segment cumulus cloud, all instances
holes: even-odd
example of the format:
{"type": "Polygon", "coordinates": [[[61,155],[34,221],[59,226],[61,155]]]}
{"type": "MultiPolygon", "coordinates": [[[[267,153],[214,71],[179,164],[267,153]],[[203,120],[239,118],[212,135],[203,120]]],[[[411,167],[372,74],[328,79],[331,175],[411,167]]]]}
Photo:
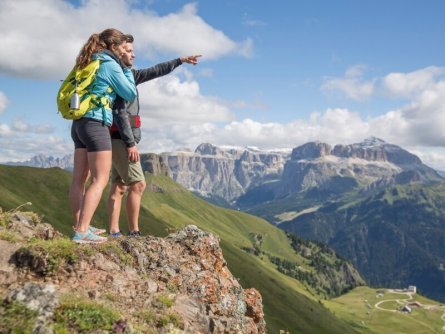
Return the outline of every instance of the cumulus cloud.
{"type": "MultiPolygon", "coordinates": [[[[372,135],[385,137],[393,142],[411,146],[415,145],[429,147],[445,147],[445,68],[437,67],[429,67],[406,73],[391,73],[380,79],[373,79],[372,88],[363,91],[367,94],[361,94],[363,86],[360,82],[361,74],[363,69],[359,67],[353,67],[346,74],[344,79],[328,79],[321,88],[329,90],[343,90],[349,97],[357,99],[361,96],[365,96],[373,93],[396,99],[405,98],[408,102],[396,109],[390,110],[379,116],[365,120],[366,124],[372,131],[372,135]],[[353,88],[356,83],[357,87],[353,88]]],[[[341,134],[348,130],[342,130],[341,134]]]]}
{"type": "Polygon", "coordinates": [[[205,59],[213,59],[229,54],[238,54],[242,56],[250,56],[253,48],[252,40],[247,37],[245,41],[236,42],[204,21],[198,14],[198,8],[196,3],[187,4],[177,12],[162,16],[153,11],[134,8],[132,0],[84,0],[77,6],[63,0],[38,1],[34,0],[2,0],[0,4],[0,42],[2,49],[0,56],[0,73],[25,77],[42,78],[62,78],[72,66],[81,47],[91,34],[110,27],[110,22],[113,22],[113,26],[123,31],[132,33],[135,37],[135,45],[138,53],[149,57],[159,53],[170,53],[179,55],[199,53],[205,55],[205,59]],[[20,62],[15,58],[20,53],[20,62]],[[106,15],[103,14],[106,7],[106,15]]]}
{"type": "Polygon", "coordinates": [[[390,73],[381,80],[381,90],[384,95],[396,98],[404,97],[408,99],[408,103],[395,110],[390,111],[369,121],[376,131],[387,133],[387,136],[397,141],[406,145],[420,145],[434,147],[445,147],[445,68],[430,67],[407,73],[390,73]]]}
{"type": "Polygon", "coordinates": [[[8,104],[8,99],[6,95],[1,91],[0,92],[0,114],[4,112],[8,104]]]}
{"type": "Polygon", "coordinates": [[[445,68],[433,67],[428,67],[423,69],[408,73],[391,73],[384,77],[382,85],[388,94],[403,97],[409,97],[414,94],[418,94],[423,91],[435,85],[436,79],[444,76],[445,72],[445,68]]]}
{"type": "Polygon", "coordinates": [[[0,124],[0,138],[11,137],[13,134],[13,132],[10,126],[6,124],[0,124]]]}
{"type": "Polygon", "coordinates": [[[60,157],[73,152],[73,145],[71,141],[67,141],[66,138],[47,134],[39,136],[32,132],[17,132],[13,130],[6,124],[0,124],[0,163],[16,161],[24,161],[36,155],[41,154],[49,155],[60,157]]]}
{"type": "Polygon", "coordinates": [[[363,75],[366,68],[364,65],[357,65],[350,68],[346,71],[345,76],[340,78],[330,77],[325,77],[321,89],[327,93],[339,92],[345,94],[349,98],[360,101],[360,100],[364,100],[370,97],[374,94],[375,86],[375,80],[369,80],[367,81],[363,79],[363,75]]]}
{"type": "Polygon", "coordinates": [[[207,122],[227,122],[234,118],[228,107],[214,97],[203,96],[200,92],[199,82],[191,80],[183,81],[176,75],[171,75],[148,82],[138,87],[140,99],[141,114],[145,123],[161,122],[163,125],[173,123],[179,123],[183,122],[193,124],[207,122]]]}
{"type": "Polygon", "coordinates": [[[297,120],[284,124],[276,122],[263,123],[250,119],[245,119],[241,121],[232,121],[219,126],[217,124],[208,122],[191,124],[187,123],[177,123],[167,128],[160,123],[153,122],[144,127],[143,132],[144,137],[141,143],[141,150],[155,152],[175,150],[179,147],[187,147],[193,149],[202,142],[210,142],[216,145],[249,146],[256,146],[264,149],[291,148],[309,141],[319,140],[333,144],[338,143],[348,143],[361,140],[372,133],[368,122],[361,119],[357,113],[344,109],[330,109],[321,114],[315,113],[307,120],[297,120]],[[155,141],[149,140],[156,137],[155,141]]]}
{"type": "Polygon", "coordinates": [[[40,134],[48,134],[53,132],[55,127],[49,124],[31,124],[27,122],[27,121],[20,117],[16,117],[13,121],[12,124],[12,128],[16,133],[19,132],[24,132],[40,134]]]}
{"type": "Polygon", "coordinates": [[[0,123],[0,163],[12,161],[23,161],[41,153],[46,154],[50,153],[55,156],[62,156],[71,152],[73,148],[73,143],[65,138],[54,135],[54,126],[50,124],[32,124],[20,118],[15,118],[10,124],[0,123]]]}

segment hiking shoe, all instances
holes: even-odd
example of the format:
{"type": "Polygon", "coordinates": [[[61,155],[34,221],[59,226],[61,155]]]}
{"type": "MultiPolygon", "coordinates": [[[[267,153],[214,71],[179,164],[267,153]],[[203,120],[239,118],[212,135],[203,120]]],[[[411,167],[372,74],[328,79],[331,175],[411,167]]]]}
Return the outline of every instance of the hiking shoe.
{"type": "Polygon", "coordinates": [[[96,243],[102,243],[108,240],[107,239],[107,238],[102,237],[95,234],[88,230],[84,233],[76,232],[75,233],[72,239],[72,240],[77,243],[87,244],[96,243]]]}
{"type": "Polygon", "coordinates": [[[128,237],[133,237],[137,238],[141,237],[140,231],[131,231],[128,233],[128,237]]]}
{"type": "Polygon", "coordinates": [[[116,238],[122,237],[123,236],[121,232],[119,231],[114,233],[109,233],[109,237],[116,238]]]}
{"type": "Polygon", "coordinates": [[[90,232],[97,235],[105,233],[106,231],[105,229],[97,228],[90,225],[88,229],[90,232]]]}

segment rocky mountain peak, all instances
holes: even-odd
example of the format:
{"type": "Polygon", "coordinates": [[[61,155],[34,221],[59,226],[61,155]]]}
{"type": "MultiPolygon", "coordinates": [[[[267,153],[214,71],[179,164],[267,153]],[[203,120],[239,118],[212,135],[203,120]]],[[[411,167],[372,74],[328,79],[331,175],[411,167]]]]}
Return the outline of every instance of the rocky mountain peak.
{"type": "Polygon", "coordinates": [[[309,142],[293,149],[291,156],[291,160],[314,159],[331,154],[331,149],[330,145],[325,143],[319,142],[309,142]]]}
{"type": "Polygon", "coordinates": [[[413,154],[396,145],[390,144],[376,137],[372,137],[358,143],[347,145],[337,145],[332,149],[332,154],[338,157],[347,158],[357,158],[372,161],[376,161],[389,162],[399,166],[412,164],[417,165],[422,164],[421,160],[413,154]]]}
{"type": "Polygon", "coordinates": [[[0,332],[9,332],[15,328],[4,328],[13,321],[2,317],[18,304],[27,309],[23,314],[33,315],[26,320],[29,328],[16,332],[50,333],[46,329],[57,326],[67,332],[85,332],[85,328],[78,327],[86,320],[91,328],[87,332],[100,332],[127,333],[138,327],[138,332],[175,333],[266,333],[261,294],[256,289],[244,289],[229,271],[216,236],[191,225],[172,233],[164,238],[150,236],[112,240],[100,245],[78,245],[55,231],[51,225],[36,221],[33,214],[17,212],[0,218],[7,224],[0,224],[0,232],[9,236],[7,240],[0,239],[0,294],[4,299],[0,306],[1,323],[0,332]],[[95,323],[91,323],[91,318],[81,319],[92,311],[103,316],[95,323]]]}
{"type": "Polygon", "coordinates": [[[203,143],[199,145],[198,145],[196,149],[195,148],[195,153],[202,155],[215,155],[213,156],[219,155],[223,155],[224,151],[217,147],[209,143],[203,143]]]}
{"type": "Polygon", "coordinates": [[[388,144],[385,141],[379,138],[375,137],[372,136],[372,137],[367,138],[363,140],[360,144],[360,145],[365,147],[367,146],[371,147],[384,145],[388,144]]]}

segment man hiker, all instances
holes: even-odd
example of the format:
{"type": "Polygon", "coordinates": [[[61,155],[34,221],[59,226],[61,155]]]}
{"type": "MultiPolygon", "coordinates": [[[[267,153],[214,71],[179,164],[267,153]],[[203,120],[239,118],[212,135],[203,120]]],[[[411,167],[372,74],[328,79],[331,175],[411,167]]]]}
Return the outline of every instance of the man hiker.
{"type": "MultiPolygon", "coordinates": [[[[145,179],[140,160],[140,155],[136,145],[140,142],[141,136],[139,110],[139,95],[135,100],[130,102],[118,97],[115,102],[113,108],[113,125],[110,130],[112,141],[112,157],[111,186],[107,204],[109,219],[109,230],[110,236],[117,237],[121,236],[119,225],[119,221],[122,199],[127,190],[126,209],[129,228],[129,236],[140,237],[139,227],[138,223],[141,199],[146,186],[145,179]]],[[[171,72],[184,62],[195,65],[198,63],[198,59],[202,55],[192,55],[194,56],[183,57],[162,63],[149,68],[139,70],[131,69],[137,86],[140,84],[165,75],[171,72]]],[[[133,46],[134,39],[132,35],[127,35],[126,53],[122,55],[121,60],[125,66],[132,67],[135,56],[133,46]]]]}

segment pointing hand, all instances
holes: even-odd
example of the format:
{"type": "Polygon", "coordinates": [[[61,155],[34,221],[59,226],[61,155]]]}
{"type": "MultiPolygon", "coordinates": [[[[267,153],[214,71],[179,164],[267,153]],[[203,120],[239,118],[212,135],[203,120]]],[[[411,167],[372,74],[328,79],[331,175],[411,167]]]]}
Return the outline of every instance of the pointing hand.
{"type": "Polygon", "coordinates": [[[191,64],[196,65],[198,62],[198,58],[202,56],[203,55],[191,55],[193,56],[183,57],[180,58],[183,63],[185,62],[191,64]]]}

